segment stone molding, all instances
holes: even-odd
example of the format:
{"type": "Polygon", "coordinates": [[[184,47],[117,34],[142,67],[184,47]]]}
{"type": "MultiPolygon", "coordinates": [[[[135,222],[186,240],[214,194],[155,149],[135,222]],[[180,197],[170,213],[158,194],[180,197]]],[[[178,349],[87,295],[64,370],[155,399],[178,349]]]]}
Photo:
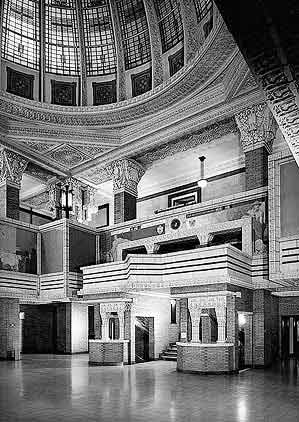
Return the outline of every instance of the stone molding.
{"type": "Polygon", "coordinates": [[[20,189],[23,174],[28,164],[28,160],[16,153],[3,147],[0,151],[0,183],[4,182],[9,183],[14,185],[20,189]]]}
{"type": "Polygon", "coordinates": [[[262,103],[247,108],[236,115],[235,119],[241,133],[241,144],[244,152],[252,151],[258,148],[265,147],[270,154],[272,150],[272,145],[276,134],[277,126],[276,122],[271,112],[266,103],[262,103]]]}

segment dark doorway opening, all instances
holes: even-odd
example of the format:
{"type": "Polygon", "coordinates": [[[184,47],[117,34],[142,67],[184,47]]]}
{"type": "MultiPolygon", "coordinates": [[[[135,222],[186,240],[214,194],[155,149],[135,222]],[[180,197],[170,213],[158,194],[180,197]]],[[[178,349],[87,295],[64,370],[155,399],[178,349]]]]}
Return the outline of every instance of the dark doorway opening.
{"type": "Polygon", "coordinates": [[[88,338],[91,339],[95,339],[95,324],[94,326],[95,311],[94,306],[88,306],[88,338]]]}
{"type": "Polygon", "coordinates": [[[146,250],[145,246],[138,246],[140,247],[124,249],[122,252],[122,260],[125,260],[128,254],[147,254],[147,250],[146,250]]]}
{"type": "Polygon", "coordinates": [[[242,250],[242,231],[241,229],[237,229],[235,230],[220,232],[216,233],[213,238],[213,239],[209,244],[209,246],[216,246],[224,244],[230,244],[240,250],[242,250]]]}
{"type": "Polygon", "coordinates": [[[159,244],[159,248],[157,252],[159,254],[163,254],[181,251],[192,250],[198,248],[200,245],[199,241],[197,237],[187,237],[189,238],[184,238],[179,240],[171,241],[164,242],[159,244]]]}
{"type": "Polygon", "coordinates": [[[282,358],[285,359],[290,357],[294,357],[299,360],[299,315],[295,315],[293,316],[283,316],[281,319],[281,350],[282,358]]]}
{"type": "Polygon", "coordinates": [[[146,362],[154,359],[154,317],[136,317],[135,322],[135,362],[138,363],[146,362]]]}

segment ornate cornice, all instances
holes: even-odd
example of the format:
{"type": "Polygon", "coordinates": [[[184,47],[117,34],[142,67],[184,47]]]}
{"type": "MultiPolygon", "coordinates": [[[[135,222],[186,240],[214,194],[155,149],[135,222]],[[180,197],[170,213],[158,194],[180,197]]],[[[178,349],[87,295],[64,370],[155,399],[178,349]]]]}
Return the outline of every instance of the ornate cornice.
{"type": "Polygon", "coordinates": [[[188,135],[182,137],[173,142],[167,144],[153,149],[145,153],[135,156],[136,160],[146,167],[148,167],[154,162],[173,155],[179,152],[187,151],[196,147],[202,144],[206,144],[218,139],[224,135],[230,133],[235,133],[239,131],[233,119],[226,119],[188,135]]]}

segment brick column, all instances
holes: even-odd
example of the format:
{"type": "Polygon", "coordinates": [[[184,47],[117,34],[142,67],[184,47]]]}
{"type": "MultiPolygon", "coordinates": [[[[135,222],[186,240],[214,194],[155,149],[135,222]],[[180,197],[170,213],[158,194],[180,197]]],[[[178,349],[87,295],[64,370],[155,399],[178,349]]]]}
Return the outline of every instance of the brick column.
{"type": "Polygon", "coordinates": [[[21,156],[7,149],[3,148],[0,151],[0,216],[19,220],[19,210],[20,200],[19,195],[21,187],[22,176],[29,162],[21,156]]]}
{"type": "Polygon", "coordinates": [[[277,125],[271,112],[265,102],[257,105],[247,108],[235,116],[236,121],[240,131],[241,135],[240,141],[245,155],[246,179],[246,191],[268,185],[268,155],[271,153],[273,141],[276,133],[277,125]]]}
{"type": "Polygon", "coordinates": [[[19,299],[5,298],[0,298],[0,359],[10,359],[19,360],[20,358],[21,339],[20,330],[19,307],[19,299]]]}
{"type": "Polygon", "coordinates": [[[112,163],[109,169],[113,180],[114,202],[114,222],[119,223],[131,220],[136,218],[137,187],[140,180],[144,173],[144,169],[140,164],[133,160],[123,159],[112,163]]]}

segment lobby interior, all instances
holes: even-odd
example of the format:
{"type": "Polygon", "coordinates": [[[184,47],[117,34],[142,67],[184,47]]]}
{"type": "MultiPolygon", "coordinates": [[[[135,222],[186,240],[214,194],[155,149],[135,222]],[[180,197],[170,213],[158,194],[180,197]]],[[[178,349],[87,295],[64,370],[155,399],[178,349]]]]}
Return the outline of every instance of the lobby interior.
{"type": "Polygon", "coordinates": [[[0,421],[35,420],[142,420],[183,420],[243,421],[276,420],[296,421],[299,347],[299,140],[299,59],[297,51],[299,5],[289,0],[284,10],[266,0],[236,1],[212,0],[2,0],[0,14],[0,379],[0,421]]]}

